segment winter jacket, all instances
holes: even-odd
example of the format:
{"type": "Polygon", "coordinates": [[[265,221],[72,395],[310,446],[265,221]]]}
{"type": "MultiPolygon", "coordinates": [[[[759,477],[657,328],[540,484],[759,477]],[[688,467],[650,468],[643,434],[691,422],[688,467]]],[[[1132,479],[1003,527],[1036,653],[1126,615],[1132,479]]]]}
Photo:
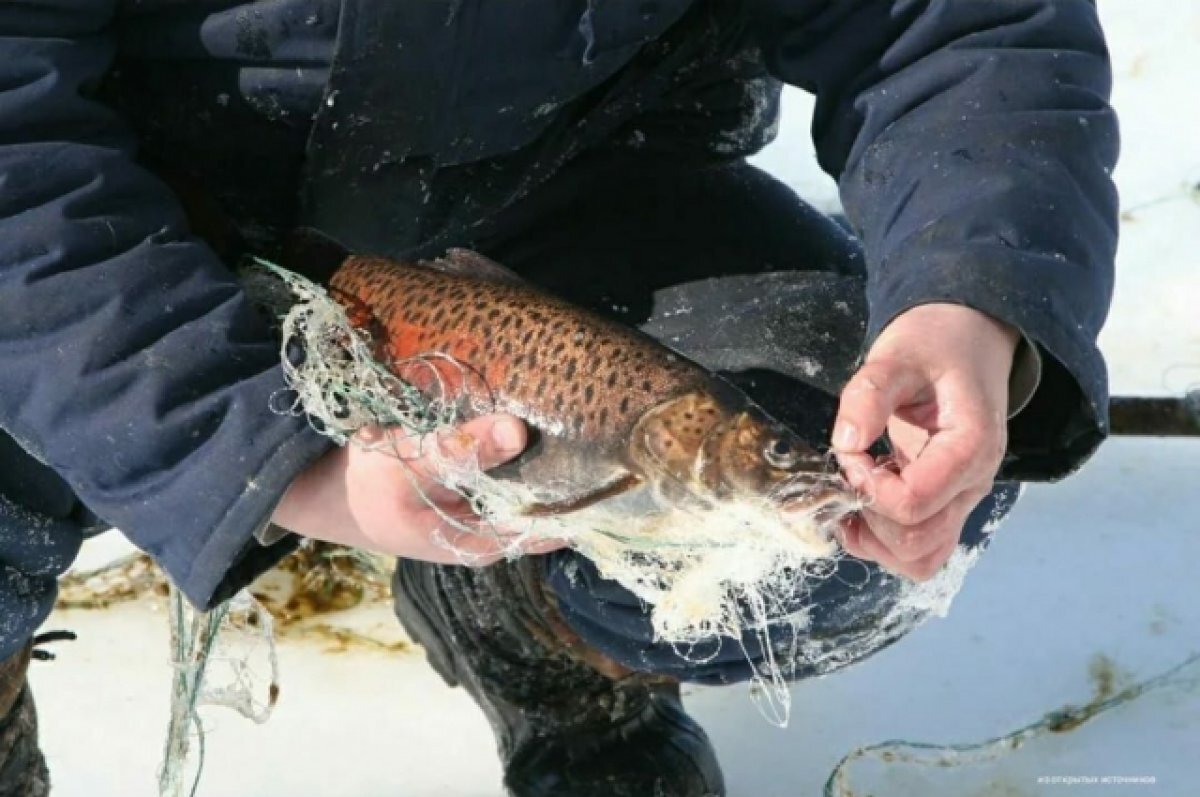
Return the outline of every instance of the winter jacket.
{"type": "Polygon", "coordinates": [[[189,230],[182,208],[192,185],[236,220],[242,246],[269,245],[279,230],[300,221],[332,230],[351,246],[404,255],[464,241],[586,151],[631,139],[668,157],[689,155],[679,81],[701,86],[731,158],[750,152],[770,139],[780,80],[817,94],[813,137],[822,167],[837,178],[847,216],[864,243],[868,261],[869,340],[904,309],[933,300],[968,304],[1014,325],[1038,346],[1046,366],[1039,392],[1011,426],[1008,477],[1054,478],[1068,473],[1093,451],[1106,431],[1106,376],[1095,342],[1109,305],[1117,225],[1112,170],[1118,147],[1107,52],[1094,7],[1088,0],[781,0],[546,3],[542,0],[261,0],[58,0],[0,5],[0,427],[12,440],[0,448],[0,563],[47,612],[55,575],[93,525],[116,525],[160,562],[193,602],[205,608],[230,595],[289,550],[292,540],[265,547],[253,538],[294,476],[329,447],[303,417],[288,414],[277,341],[246,299],[227,263],[189,230]],[[723,94],[733,77],[758,92],[723,94]],[[698,63],[721,79],[687,77],[698,63]]]}

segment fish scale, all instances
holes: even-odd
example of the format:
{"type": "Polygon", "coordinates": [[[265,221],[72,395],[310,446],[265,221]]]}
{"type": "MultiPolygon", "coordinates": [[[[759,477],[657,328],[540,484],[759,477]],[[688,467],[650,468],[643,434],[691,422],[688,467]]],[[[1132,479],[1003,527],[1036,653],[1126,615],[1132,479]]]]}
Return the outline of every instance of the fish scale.
{"type": "MultiPolygon", "coordinates": [[[[507,411],[532,421],[555,420],[567,438],[598,442],[623,437],[650,408],[703,384],[708,373],[639,332],[550,296],[525,283],[487,279],[439,270],[436,264],[407,264],[379,258],[351,257],[338,269],[330,286],[368,313],[380,342],[382,359],[394,364],[441,354],[466,367],[466,372],[446,361],[435,369],[445,387],[462,392],[480,411],[507,411]]],[[[420,380],[418,368],[433,376],[428,365],[408,366],[412,373],[400,375],[420,380]]]]}

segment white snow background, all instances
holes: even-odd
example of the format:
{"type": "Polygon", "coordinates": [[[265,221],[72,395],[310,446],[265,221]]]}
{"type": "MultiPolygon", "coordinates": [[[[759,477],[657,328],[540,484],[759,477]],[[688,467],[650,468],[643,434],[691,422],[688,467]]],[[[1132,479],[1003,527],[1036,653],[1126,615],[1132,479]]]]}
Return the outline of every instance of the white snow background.
{"type": "MultiPolygon", "coordinates": [[[[689,690],[689,703],[715,740],[734,797],[816,795],[841,757],[858,746],[894,739],[971,743],[1014,730],[1063,704],[1087,702],[1095,691],[1088,668],[1101,654],[1115,663],[1119,686],[1159,673],[1200,648],[1200,441],[1113,440],[1077,475],[1057,486],[1031,486],[967,581],[947,618],[932,621],[895,646],[844,673],[796,685],[791,727],[781,731],[761,719],[744,687],[689,690]]],[[[261,727],[223,709],[206,709],[207,764],[199,795],[270,797],[457,797],[499,795],[500,771],[487,725],[465,693],[445,687],[415,648],[405,653],[327,652],[320,643],[287,641],[281,645],[282,691],[274,718],[261,727]]],[[[1200,383],[1200,200],[1188,190],[1200,182],[1200,4],[1194,0],[1108,0],[1101,8],[1112,45],[1124,144],[1117,177],[1128,218],[1123,222],[1116,299],[1102,341],[1117,394],[1177,394],[1200,383]]],[[[164,741],[169,683],[166,616],[147,604],[134,604],[98,612],[60,612],[46,625],[77,629],[80,641],[58,646],[58,662],[33,666],[34,685],[57,794],[72,797],[151,797],[164,741]]],[[[1155,691],[1074,731],[1036,741],[992,766],[960,770],[860,763],[851,770],[855,793],[882,797],[1092,794],[1176,797],[1200,794],[1200,690],[1155,691]],[[1047,784],[1038,777],[1153,776],[1154,784],[1047,784]]],[[[791,90],[780,139],[756,160],[825,210],[837,206],[831,181],[816,169],[808,136],[810,98],[791,90]]],[[[126,545],[114,534],[86,547],[81,563],[95,566],[126,545]]]]}

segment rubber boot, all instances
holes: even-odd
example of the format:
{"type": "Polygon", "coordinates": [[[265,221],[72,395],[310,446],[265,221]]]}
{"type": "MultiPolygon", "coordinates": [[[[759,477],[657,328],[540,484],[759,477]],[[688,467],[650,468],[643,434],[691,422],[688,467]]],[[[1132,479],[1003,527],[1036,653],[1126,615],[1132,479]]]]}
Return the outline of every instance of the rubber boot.
{"type": "Polygon", "coordinates": [[[424,646],[431,665],[451,686],[462,685],[481,707],[493,727],[505,771],[504,784],[510,797],[719,797],[725,794],[722,774],[708,738],[701,727],[683,711],[678,682],[630,671],[584,645],[563,621],[550,594],[543,587],[535,560],[527,558],[479,569],[399,560],[392,585],[397,616],[411,637],[424,646]]]}
{"type": "Polygon", "coordinates": [[[33,698],[26,676],[33,649],[32,640],[17,653],[0,663],[0,797],[44,797],[49,794],[49,777],[44,758],[38,746],[36,712],[33,698]]]}

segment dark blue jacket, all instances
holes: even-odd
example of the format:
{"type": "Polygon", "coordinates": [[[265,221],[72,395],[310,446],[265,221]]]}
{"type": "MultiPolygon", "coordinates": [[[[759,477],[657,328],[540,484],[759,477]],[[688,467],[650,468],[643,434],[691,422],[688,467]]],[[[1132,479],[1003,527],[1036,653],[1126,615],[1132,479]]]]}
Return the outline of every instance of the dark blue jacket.
{"type": "MultiPolygon", "coordinates": [[[[0,464],[0,559],[14,572],[29,559],[37,524],[17,522],[31,511],[56,531],[38,542],[68,561],[93,515],[120,528],[161,562],[195,604],[210,607],[287,551],[288,541],[267,549],[251,539],[291,479],[328,446],[302,419],[273,411],[282,389],[277,345],[214,250],[189,233],[179,199],[196,180],[242,223],[242,239],[302,221],[336,229],[350,245],[402,253],[469,239],[472,231],[585,150],[621,133],[641,113],[653,147],[652,109],[671,103],[680,31],[708,7],[762,54],[743,65],[817,94],[813,132],[822,166],[839,180],[846,213],[865,243],[869,264],[870,337],[910,306],[938,299],[969,304],[1019,327],[1048,360],[1048,377],[1013,429],[1009,475],[1052,478],[1075,468],[1104,435],[1107,396],[1104,365],[1094,343],[1110,302],[1118,204],[1109,176],[1118,152],[1107,53],[1093,5],[1086,0],[764,0],[734,4],[431,0],[418,3],[359,0],[194,0],[58,0],[0,5],[0,427],[46,468],[35,468],[11,445],[0,464]]],[[[733,156],[755,148],[769,136],[770,94],[755,134],[733,144],[733,156]]],[[[27,589],[53,590],[49,567],[27,589]]]]}

